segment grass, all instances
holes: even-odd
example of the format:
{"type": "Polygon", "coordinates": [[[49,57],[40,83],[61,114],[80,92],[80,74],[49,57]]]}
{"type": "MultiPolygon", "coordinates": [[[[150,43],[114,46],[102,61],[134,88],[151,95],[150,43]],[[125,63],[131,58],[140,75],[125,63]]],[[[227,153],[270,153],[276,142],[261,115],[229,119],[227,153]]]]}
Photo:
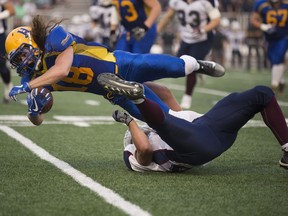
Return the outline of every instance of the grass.
{"type": "MultiPolygon", "coordinates": [[[[287,214],[288,172],[278,166],[278,161],[281,157],[281,149],[269,129],[262,127],[251,127],[242,129],[235,144],[226,152],[206,167],[196,168],[182,174],[156,173],[139,173],[128,171],[122,160],[122,140],[126,127],[120,124],[92,124],[88,127],[80,127],[70,124],[44,124],[39,127],[31,126],[22,127],[18,124],[0,120],[0,125],[7,125],[32,141],[56,157],[68,163],[97,182],[117,193],[125,199],[155,216],[190,215],[204,216],[208,215],[231,216],[245,215],[260,216],[283,215],[287,214]]],[[[0,216],[47,215],[73,216],[84,215],[127,215],[122,211],[109,204],[93,192],[84,187],[52,165],[40,159],[17,141],[0,131],[0,216]]],[[[205,112],[218,100],[223,97],[198,92],[202,88],[214,89],[225,92],[241,91],[259,84],[270,85],[270,74],[266,71],[259,73],[249,73],[245,71],[235,71],[231,70],[223,77],[219,79],[206,78],[205,84],[198,83],[193,99],[193,109],[200,112],[205,112]]],[[[55,122],[54,116],[94,116],[98,115],[109,116],[117,107],[110,104],[102,98],[94,95],[71,92],[61,93],[53,93],[55,99],[53,109],[46,115],[46,122],[55,122]],[[100,106],[90,106],[85,104],[84,100],[96,100],[100,101],[100,106]]],[[[26,107],[19,103],[12,102],[8,105],[0,104],[0,116],[5,115],[26,115],[26,107]]],[[[185,79],[163,79],[162,82],[169,86],[171,84],[183,85],[185,79]]],[[[178,90],[172,90],[179,101],[183,92],[178,90]]],[[[277,99],[288,103],[288,94],[277,99]]],[[[284,114],[288,116],[287,107],[282,106],[284,114]]],[[[19,83],[18,78],[14,77],[14,84],[19,83]]],[[[258,114],[254,119],[261,119],[258,114]]],[[[23,95],[18,99],[26,99],[23,95]]]]}

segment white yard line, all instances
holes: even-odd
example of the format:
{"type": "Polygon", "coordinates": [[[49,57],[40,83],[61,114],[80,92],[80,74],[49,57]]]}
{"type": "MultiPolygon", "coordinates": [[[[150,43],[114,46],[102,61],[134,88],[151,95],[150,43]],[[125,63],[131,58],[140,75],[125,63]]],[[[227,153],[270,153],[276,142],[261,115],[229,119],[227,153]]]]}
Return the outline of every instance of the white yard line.
{"type": "Polygon", "coordinates": [[[140,216],[150,216],[150,213],[142,209],[138,206],[134,204],[127,201],[119,195],[110,189],[103,186],[84,174],[77,170],[67,163],[55,157],[42,148],[37,145],[27,138],[8,126],[0,125],[0,130],[2,131],[12,138],[16,140],[40,158],[50,163],[59,169],[66,174],[70,176],[77,182],[81,185],[89,189],[94,192],[101,197],[108,203],[118,208],[124,212],[128,215],[135,216],[135,215],[140,216]]]}
{"type": "MultiPolygon", "coordinates": [[[[232,92],[221,91],[213,89],[203,88],[197,87],[196,89],[195,87],[195,92],[199,92],[199,93],[212,95],[224,97],[231,93],[232,92]]],[[[184,86],[182,85],[167,83],[165,84],[169,89],[173,90],[182,91],[184,92],[184,86]]],[[[278,100],[279,105],[283,107],[288,107],[288,102],[278,100]]]]}

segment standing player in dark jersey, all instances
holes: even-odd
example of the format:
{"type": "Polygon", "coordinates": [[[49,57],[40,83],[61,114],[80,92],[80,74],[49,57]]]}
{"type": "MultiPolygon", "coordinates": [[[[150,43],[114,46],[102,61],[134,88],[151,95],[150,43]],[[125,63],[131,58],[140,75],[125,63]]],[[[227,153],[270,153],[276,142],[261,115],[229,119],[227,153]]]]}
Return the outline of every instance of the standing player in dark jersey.
{"type": "Polygon", "coordinates": [[[4,57],[6,53],[5,50],[6,28],[7,30],[7,19],[15,14],[15,9],[13,4],[12,1],[2,0],[0,0],[0,56],[1,54],[0,61],[0,73],[5,86],[3,101],[4,103],[8,103],[9,101],[9,92],[12,87],[11,76],[10,70],[8,69],[6,65],[6,61],[4,57]]]}
{"type": "Polygon", "coordinates": [[[285,55],[288,48],[288,0],[257,0],[254,5],[254,11],[251,17],[251,22],[255,27],[259,28],[264,32],[266,40],[268,44],[268,48],[267,53],[269,59],[272,66],[272,71],[271,86],[275,93],[280,93],[281,95],[284,91],[285,83],[284,75],[285,67],[285,55]]]}
{"type": "MultiPolygon", "coordinates": [[[[169,77],[172,78],[183,77],[193,72],[206,74],[218,77],[224,75],[225,71],[223,67],[215,62],[201,61],[186,55],[179,58],[167,55],[147,54],[134,54],[120,50],[111,52],[104,46],[100,44],[92,42],[86,42],[81,38],[67,32],[60,26],[56,24],[49,29],[39,15],[33,19],[32,29],[29,27],[19,27],[10,32],[5,42],[6,50],[10,63],[17,69],[17,73],[22,77],[20,86],[14,86],[8,95],[15,100],[17,95],[22,93],[29,92],[34,88],[45,86],[51,91],[79,91],[102,95],[111,102],[120,106],[129,112],[130,114],[139,119],[143,119],[141,114],[135,105],[124,97],[119,96],[108,93],[97,83],[97,76],[104,72],[112,73],[122,77],[127,80],[133,80],[141,83],[169,77]]],[[[147,97],[158,103],[164,110],[168,111],[168,107],[159,99],[155,93],[145,86],[147,97]]],[[[38,115],[42,111],[39,109],[32,114],[38,115]]]]}
{"type": "Polygon", "coordinates": [[[149,53],[151,48],[155,41],[157,36],[156,23],[155,23],[161,11],[161,6],[158,0],[128,0],[130,1],[122,0],[112,0],[115,7],[114,13],[118,13],[116,15],[112,13],[112,31],[115,35],[115,30],[117,23],[117,17],[124,28],[122,32],[120,32],[120,36],[115,47],[115,50],[121,50],[128,51],[134,53],[149,53]]]}
{"type": "Polygon", "coordinates": [[[269,127],[285,153],[279,162],[282,167],[288,168],[288,128],[283,114],[271,89],[265,86],[258,86],[240,93],[232,93],[221,100],[202,116],[194,113],[192,118],[189,119],[163,112],[160,106],[150,100],[145,98],[143,86],[139,83],[125,81],[112,74],[103,73],[98,76],[98,81],[105,89],[125,96],[133,101],[137,106],[149,126],[155,130],[150,129],[146,130],[146,134],[139,128],[134,120],[127,114],[118,110],[113,114],[113,118],[117,121],[124,123],[129,127],[133,141],[125,139],[126,147],[125,145],[124,159],[127,167],[136,171],[183,171],[195,166],[203,165],[218,157],[232,146],[236,139],[239,131],[256,113],[261,113],[264,122],[269,127]],[[135,144],[134,148],[128,144],[135,144]]]}

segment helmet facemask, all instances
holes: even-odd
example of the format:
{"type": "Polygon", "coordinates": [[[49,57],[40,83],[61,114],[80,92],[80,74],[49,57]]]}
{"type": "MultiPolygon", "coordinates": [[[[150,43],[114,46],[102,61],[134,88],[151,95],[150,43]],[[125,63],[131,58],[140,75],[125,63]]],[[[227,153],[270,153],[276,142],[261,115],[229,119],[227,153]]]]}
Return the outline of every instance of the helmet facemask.
{"type": "Polygon", "coordinates": [[[34,48],[31,44],[22,43],[15,51],[12,51],[8,57],[10,62],[12,66],[12,68],[16,68],[17,73],[21,76],[25,74],[27,75],[31,75],[37,68],[41,60],[40,61],[41,56],[40,51],[38,48],[34,48]]]}

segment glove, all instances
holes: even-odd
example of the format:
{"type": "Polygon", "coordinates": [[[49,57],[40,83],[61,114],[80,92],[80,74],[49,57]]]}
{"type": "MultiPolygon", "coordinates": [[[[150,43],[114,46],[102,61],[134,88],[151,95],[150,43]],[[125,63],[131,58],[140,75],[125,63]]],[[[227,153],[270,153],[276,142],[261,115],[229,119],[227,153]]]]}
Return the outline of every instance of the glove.
{"type": "Polygon", "coordinates": [[[31,90],[31,89],[28,83],[29,82],[24,82],[23,84],[19,86],[15,86],[11,89],[9,93],[9,97],[15,101],[17,101],[16,95],[28,92],[32,91],[31,90]]]}
{"type": "Polygon", "coordinates": [[[117,110],[112,114],[112,118],[113,117],[115,121],[122,123],[124,123],[128,126],[133,119],[131,116],[124,112],[119,110],[117,110]]]}
{"type": "Polygon", "coordinates": [[[46,96],[43,88],[42,91],[40,93],[36,94],[36,92],[38,89],[39,88],[35,88],[28,94],[27,99],[28,111],[29,115],[33,116],[37,116],[42,113],[41,112],[43,108],[53,98],[49,97],[51,96],[47,97],[46,96]]]}
{"type": "Polygon", "coordinates": [[[136,27],[131,30],[135,39],[138,40],[140,40],[144,37],[146,33],[149,28],[144,24],[140,27],[136,27]]]}
{"type": "Polygon", "coordinates": [[[265,32],[269,34],[273,33],[273,31],[274,33],[276,29],[275,26],[274,26],[271,24],[265,24],[263,22],[260,26],[260,29],[265,32]]]}

